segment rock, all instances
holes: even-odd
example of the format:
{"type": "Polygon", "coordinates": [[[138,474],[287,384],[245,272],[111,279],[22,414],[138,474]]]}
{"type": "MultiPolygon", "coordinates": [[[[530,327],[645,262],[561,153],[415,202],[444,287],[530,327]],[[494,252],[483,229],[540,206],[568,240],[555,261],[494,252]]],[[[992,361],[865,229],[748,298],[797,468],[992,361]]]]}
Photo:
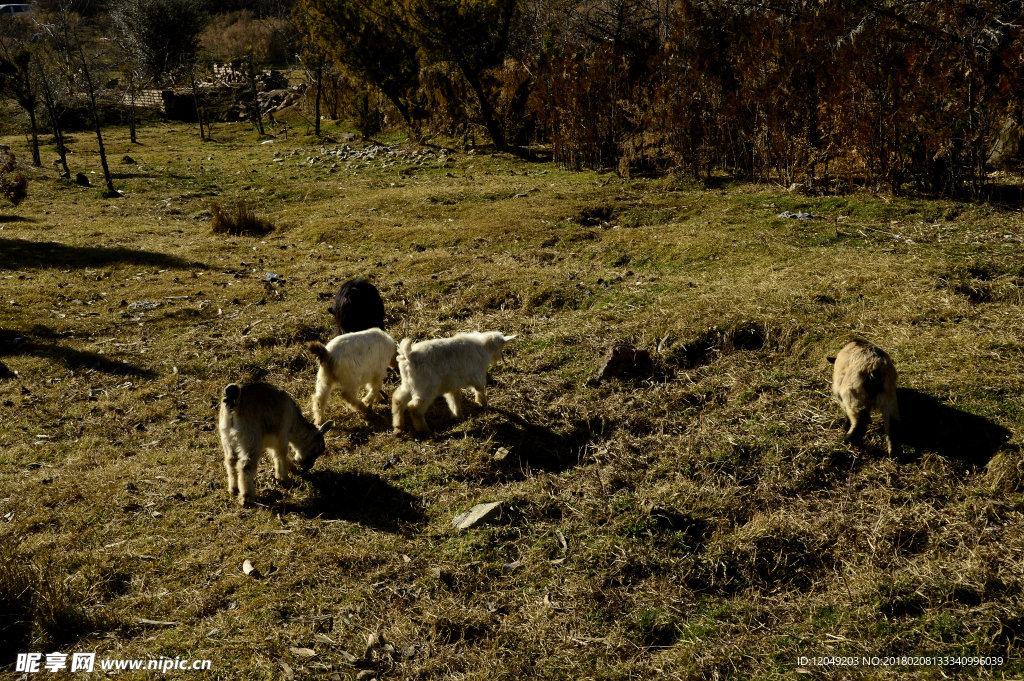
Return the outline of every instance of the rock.
{"type": "Polygon", "coordinates": [[[613,378],[622,379],[626,378],[647,377],[653,374],[653,363],[648,351],[636,348],[630,345],[617,345],[611,347],[605,355],[601,366],[598,372],[598,380],[613,378]]]}
{"type": "Polygon", "coordinates": [[[246,559],[243,563],[242,569],[244,574],[255,579],[259,579],[262,575],[253,565],[249,559],[246,559]]]}
{"type": "Polygon", "coordinates": [[[375,672],[371,670],[361,670],[356,676],[356,681],[370,681],[375,678],[375,672]]]}
{"type": "Polygon", "coordinates": [[[468,511],[458,515],[453,519],[452,524],[456,529],[468,529],[491,519],[499,513],[501,509],[501,502],[489,502],[491,503],[478,504],[468,511]]]}
{"type": "Polygon", "coordinates": [[[89,178],[83,173],[80,172],[75,175],[75,183],[81,186],[86,187],[92,186],[91,185],[89,178]]]}
{"type": "Polygon", "coordinates": [[[293,655],[297,657],[306,658],[311,658],[316,656],[315,650],[309,648],[292,646],[289,648],[289,652],[293,655]]]}
{"type": "Polygon", "coordinates": [[[151,310],[159,307],[163,304],[159,302],[141,301],[137,301],[126,306],[129,311],[144,310],[151,310]]]}

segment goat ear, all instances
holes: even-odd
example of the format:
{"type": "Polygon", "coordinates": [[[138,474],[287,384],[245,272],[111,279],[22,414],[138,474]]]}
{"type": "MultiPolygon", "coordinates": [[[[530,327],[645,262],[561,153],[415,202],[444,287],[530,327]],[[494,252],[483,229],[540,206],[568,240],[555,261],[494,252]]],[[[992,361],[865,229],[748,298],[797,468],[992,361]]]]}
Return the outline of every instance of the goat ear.
{"type": "Polygon", "coordinates": [[[323,424],[319,429],[321,435],[325,434],[332,428],[334,424],[333,420],[329,420],[323,424]]]}
{"type": "Polygon", "coordinates": [[[518,337],[518,334],[514,334],[510,336],[503,336],[504,341],[507,342],[512,340],[518,337]]]}

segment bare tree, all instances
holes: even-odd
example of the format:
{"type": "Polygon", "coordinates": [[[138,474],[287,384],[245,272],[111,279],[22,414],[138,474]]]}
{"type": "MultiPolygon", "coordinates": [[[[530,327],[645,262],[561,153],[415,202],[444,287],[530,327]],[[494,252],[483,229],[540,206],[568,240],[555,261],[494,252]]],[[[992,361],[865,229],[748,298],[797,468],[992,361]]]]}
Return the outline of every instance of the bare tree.
{"type": "Polygon", "coordinates": [[[42,165],[39,151],[37,113],[38,96],[31,76],[33,56],[30,45],[29,32],[30,24],[22,19],[5,19],[4,31],[0,33],[0,92],[5,92],[14,98],[29,117],[33,166],[38,167],[42,165]]]}
{"type": "Polygon", "coordinates": [[[195,76],[199,45],[199,35],[205,23],[205,16],[199,0],[118,0],[112,4],[111,15],[116,31],[117,41],[132,66],[125,74],[128,80],[127,92],[131,106],[132,141],[135,142],[134,123],[134,97],[141,83],[147,81],[173,83],[180,78],[187,79],[192,87],[201,140],[205,139],[203,110],[195,76]]]}
{"type": "Polygon", "coordinates": [[[98,104],[100,85],[97,79],[97,70],[101,63],[102,54],[95,50],[100,41],[92,41],[87,43],[83,36],[83,20],[75,11],[75,0],[59,0],[56,5],[52,23],[45,24],[44,28],[61,62],[62,74],[73,89],[84,94],[88,103],[96,137],[106,190],[105,195],[110,198],[119,195],[114,186],[106,155],[98,104]]]}

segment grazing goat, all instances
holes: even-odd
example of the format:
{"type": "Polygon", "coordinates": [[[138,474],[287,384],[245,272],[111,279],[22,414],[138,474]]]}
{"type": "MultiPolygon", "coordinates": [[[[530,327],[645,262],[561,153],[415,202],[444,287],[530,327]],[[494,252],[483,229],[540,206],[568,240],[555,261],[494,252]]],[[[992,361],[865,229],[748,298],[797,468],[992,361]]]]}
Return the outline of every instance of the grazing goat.
{"type": "Polygon", "coordinates": [[[339,335],[325,345],[317,341],[311,342],[307,348],[317,357],[319,364],[316,387],[312,402],[315,423],[320,424],[332,389],[338,388],[345,403],[354,410],[368,415],[371,405],[379,396],[389,366],[396,366],[396,344],[388,334],[377,328],[339,335]],[[366,385],[371,391],[360,401],[358,393],[366,385]]]}
{"type": "Polygon", "coordinates": [[[254,477],[263,449],[270,449],[273,457],[275,478],[280,482],[286,481],[289,471],[308,470],[325,450],[324,434],[333,426],[330,421],[318,428],[307,421],[294,401],[286,392],[264,383],[251,383],[246,385],[231,384],[226,387],[220,409],[218,427],[223,449],[228,490],[231,495],[238,494],[240,503],[244,506],[252,500],[254,493],[254,477]],[[289,456],[289,445],[295,450],[294,461],[289,456]]]}
{"type": "Polygon", "coordinates": [[[890,455],[898,451],[895,432],[898,425],[899,413],[896,388],[897,374],[893,361],[887,353],[876,345],[863,340],[857,339],[844,346],[835,358],[828,358],[834,364],[832,393],[844,409],[851,424],[844,441],[855,445],[861,441],[870,421],[871,408],[877,408],[883,413],[887,448],[890,455]]]}
{"type": "Polygon", "coordinates": [[[462,333],[450,338],[428,340],[414,344],[407,338],[400,343],[397,359],[402,383],[393,394],[392,403],[393,428],[397,432],[402,429],[404,413],[407,409],[418,432],[429,432],[424,416],[426,411],[438,396],[443,394],[454,417],[460,418],[462,413],[460,389],[471,387],[478,405],[486,408],[487,400],[486,393],[487,367],[499,359],[505,343],[516,337],[494,331],[483,333],[462,333]]]}
{"type": "Polygon", "coordinates": [[[356,278],[343,283],[337,293],[330,311],[335,318],[338,335],[374,328],[384,329],[384,305],[378,290],[373,284],[362,278],[356,278]]]}

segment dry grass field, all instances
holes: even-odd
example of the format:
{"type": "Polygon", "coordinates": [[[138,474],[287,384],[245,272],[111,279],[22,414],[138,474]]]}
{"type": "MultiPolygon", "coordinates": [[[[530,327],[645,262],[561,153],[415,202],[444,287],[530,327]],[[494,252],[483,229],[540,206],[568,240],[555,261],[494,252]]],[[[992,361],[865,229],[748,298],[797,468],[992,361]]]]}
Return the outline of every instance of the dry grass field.
{"type": "MultiPolygon", "coordinates": [[[[109,658],[210,658],[212,672],[168,672],[167,678],[328,679],[690,679],[887,678],[895,669],[917,678],[1024,677],[1024,466],[1018,446],[1024,433],[1024,218],[1017,207],[862,195],[808,198],[784,190],[727,183],[707,187],[673,179],[627,179],[478,153],[400,146],[371,160],[339,158],[304,136],[259,143],[249,128],[222,125],[206,145],[186,126],[152,125],[133,147],[122,130],[107,133],[119,200],[32,170],[26,203],[0,207],[0,662],[13,671],[15,652],[93,652],[109,658]],[[328,451],[305,479],[276,486],[267,457],[259,470],[257,505],[243,510],[227,494],[215,421],[218,398],[229,382],[260,378],[290,391],[308,415],[316,365],[305,344],[331,337],[330,299],[342,280],[366,275],[383,292],[392,336],[423,339],[476,329],[519,334],[491,372],[490,407],[454,421],[440,401],[428,415],[432,436],[394,435],[383,403],[368,423],[332,399],[328,451]],[[843,413],[830,397],[830,357],[853,335],[886,347],[900,370],[904,447],[899,457],[886,455],[877,417],[862,448],[842,443],[843,413]],[[1001,656],[1000,666],[815,667],[798,658],[842,656],[1001,656]],[[213,234],[210,206],[245,199],[276,229],[262,238],[213,234]],[[605,349],[623,341],[651,351],[653,376],[595,382],[605,349]],[[454,515],[491,500],[503,502],[495,521],[461,532],[450,526],[454,515]],[[781,219],[783,210],[809,211],[815,219],[781,219]],[[258,580],[242,573],[246,558],[263,574],[258,580]]],[[[97,168],[93,139],[78,132],[70,161],[75,171],[97,168]]],[[[27,159],[23,138],[0,138],[27,159]]],[[[117,678],[157,678],[153,672],[120,673],[117,678]]]]}

